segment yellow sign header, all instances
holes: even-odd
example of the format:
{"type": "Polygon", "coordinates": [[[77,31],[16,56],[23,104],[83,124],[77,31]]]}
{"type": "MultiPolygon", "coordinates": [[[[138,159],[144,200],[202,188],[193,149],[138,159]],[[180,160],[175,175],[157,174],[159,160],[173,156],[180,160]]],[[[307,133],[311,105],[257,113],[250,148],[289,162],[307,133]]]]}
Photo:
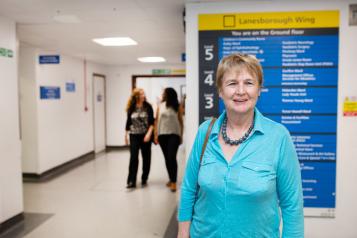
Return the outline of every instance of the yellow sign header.
{"type": "Polygon", "coordinates": [[[236,30],[259,29],[276,29],[299,28],[326,28],[339,27],[339,11],[304,11],[302,12],[273,12],[251,13],[238,13],[216,14],[203,14],[199,15],[199,31],[210,30],[236,30]]]}

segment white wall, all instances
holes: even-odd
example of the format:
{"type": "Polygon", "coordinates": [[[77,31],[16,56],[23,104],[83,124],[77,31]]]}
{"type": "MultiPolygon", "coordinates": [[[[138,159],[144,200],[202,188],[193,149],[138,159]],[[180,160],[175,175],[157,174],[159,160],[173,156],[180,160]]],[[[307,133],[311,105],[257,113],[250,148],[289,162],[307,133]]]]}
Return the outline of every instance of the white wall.
{"type": "Polygon", "coordinates": [[[176,69],[180,70],[185,68],[185,64],[171,65],[150,64],[146,65],[137,65],[118,67],[111,67],[108,72],[107,77],[107,137],[107,145],[112,146],[123,146],[124,144],[125,127],[126,119],[126,105],[128,100],[131,93],[132,81],[132,75],[137,75],[152,74],[152,69],[176,69]]]}
{"type": "Polygon", "coordinates": [[[187,134],[186,139],[188,148],[191,148],[198,126],[198,26],[197,24],[198,14],[216,13],[249,12],[290,11],[319,10],[340,10],[340,33],[339,38],[340,42],[339,55],[339,84],[338,115],[337,168],[336,215],[335,219],[305,218],[305,234],[307,238],[334,238],[338,237],[349,238],[353,238],[357,237],[357,229],[356,225],[357,217],[357,190],[355,184],[357,180],[357,159],[356,161],[357,148],[356,144],[357,138],[357,117],[352,118],[342,117],[342,105],[344,96],[357,96],[357,79],[356,81],[357,69],[356,65],[357,59],[357,27],[352,27],[348,26],[348,1],[339,1],[293,1],[259,1],[249,2],[249,1],[217,3],[192,3],[186,5],[186,27],[187,81],[186,122],[192,122],[187,124],[186,130],[187,134]]]}
{"type": "Polygon", "coordinates": [[[9,20],[0,16],[0,48],[4,48],[13,50],[13,57],[11,58],[0,56],[0,70],[1,74],[0,79],[0,113],[1,117],[0,124],[0,203],[0,223],[23,212],[22,178],[21,173],[21,151],[19,133],[19,117],[18,96],[17,61],[17,48],[15,22],[9,20]]]}
{"type": "Polygon", "coordinates": [[[21,126],[22,158],[22,171],[38,171],[38,148],[39,150],[38,141],[38,129],[37,96],[35,92],[37,87],[36,82],[36,66],[37,62],[35,57],[33,57],[36,53],[36,49],[29,47],[21,47],[19,54],[19,69],[20,103],[21,112],[20,116],[21,120],[21,126]]]}
{"type": "Polygon", "coordinates": [[[173,78],[166,77],[162,77],[142,78],[138,77],[136,83],[136,87],[141,88],[145,91],[146,99],[152,106],[154,110],[154,115],[156,115],[156,111],[159,103],[161,102],[162,98],[162,94],[165,88],[170,87],[174,89],[177,93],[178,99],[181,104],[181,102],[182,96],[180,91],[182,86],[186,86],[186,82],[185,77],[171,77],[173,78]]]}
{"type": "Polygon", "coordinates": [[[92,82],[92,77],[93,73],[105,74],[106,67],[92,63],[87,62],[87,70],[86,87],[87,97],[85,103],[84,74],[84,60],[62,55],[60,55],[60,64],[38,64],[38,55],[57,54],[56,52],[48,52],[28,46],[21,46],[20,50],[21,54],[20,63],[21,80],[22,110],[23,114],[21,117],[23,128],[23,148],[25,149],[22,157],[23,163],[23,172],[40,174],[48,170],[94,150],[93,140],[92,82]],[[40,86],[57,86],[61,88],[61,98],[58,100],[51,99],[47,100],[40,99],[40,86]],[[75,82],[75,92],[66,92],[66,82],[75,82]],[[84,110],[87,103],[89,110],[84,110]]]}
{"type": "Polygon", "coordinates": [[[89,107],[88,111],[84,112],[84,83],[83,60],[67,56],[61,54],[61,63],[57,65],[39,65],[37,56],[48,54],[58,54],[54,52],[46,52],[21,43],[20,69],[21,91],[21,120],[23,128],[22,132],[24,152],[22,156],[23,172],[39,174],[84,154],[93,151],[93,129],[92,94],[92,73],[98,73],[106,76],[107,116],[107,146],[120,146],[124,145],[126,114],[125,109],[131,90],[132,75],[152,74],[152,69],[184,69],[184,64],[174,65],[161,65],[156,64],[125,66],[105,66],[87,62],[87,103],[89,107]],[[40,100],[39,90],[40,86],[59,86],[61,90],[61,100],[40,100]],[[65,91],[65,82],[75,82],[77,92],[71,93],[65,91]]]}

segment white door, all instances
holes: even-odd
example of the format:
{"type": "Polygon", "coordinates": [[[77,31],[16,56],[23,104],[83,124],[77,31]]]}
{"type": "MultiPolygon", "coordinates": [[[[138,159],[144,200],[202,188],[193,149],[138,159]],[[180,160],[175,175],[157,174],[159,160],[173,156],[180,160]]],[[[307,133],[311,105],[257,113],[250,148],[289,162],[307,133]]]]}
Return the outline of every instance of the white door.
{"type": "Polygon", "coordinates": [[[105,115],[106,111],[105,107],[106,101],[105,103],[106,98],[105,91],[105,78],[104,76],[94,75],[93,78],[93,95],[94,103],[93,107],[94,117],[94,143],[95,153],[101,152],[101,151],[105,150],[106,146],[106,117],[105,115]]]}
{"type": "Polygon", "coordinates": [[[145,91],[147,101],[152,105],[155,112],[159,103],[160,103],[163,90],[167,87],[171,87],[175,89],[177,93],[179,102],[182,103],[182,99],[186,93],[185,94],[185,89],[186,81],[185,77],[156,77],[154,76],[150,78],[144,77],[138,77],[136,80],[136,87],[141,88],[145,91]]]}

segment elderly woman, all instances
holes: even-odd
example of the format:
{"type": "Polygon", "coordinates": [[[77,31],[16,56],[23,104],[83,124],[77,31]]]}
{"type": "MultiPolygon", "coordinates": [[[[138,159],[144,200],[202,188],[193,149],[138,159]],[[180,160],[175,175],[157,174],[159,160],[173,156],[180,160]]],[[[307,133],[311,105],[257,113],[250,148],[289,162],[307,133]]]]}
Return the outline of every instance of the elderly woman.
{"type": "Polygon", "coordinates": [[[284,126],[265,117],[255,107],[260,94],[263,81],[262,67],[257,59],[252,55],[234,54],[222,59],[218,66],[217,72],[216,83],[220,97],[223,101],[226,109],[219,117],[212,127],[205,150],[202,149],[210,121],[204,122],[199,129],[187,165],[181,191],[181,198],[178,211],[179,229],[178,238],[214,238],[218,237],[227,238],[278,238],[281,234],[279,228],[282,219],[282,238],[304,238],[303,205],[300,169],[296,152],[289,133],[284,126]],[[201,152],[204,153],[200,162],[201,152]]]}

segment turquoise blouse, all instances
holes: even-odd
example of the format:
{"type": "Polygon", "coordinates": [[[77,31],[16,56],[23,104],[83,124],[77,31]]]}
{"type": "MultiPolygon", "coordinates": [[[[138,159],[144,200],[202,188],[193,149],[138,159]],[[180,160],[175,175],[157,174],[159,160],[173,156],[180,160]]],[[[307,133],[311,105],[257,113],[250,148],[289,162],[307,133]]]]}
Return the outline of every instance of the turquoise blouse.
{"type": "Polygon", "coordinates": [[[191,238],[276,238],[280,237],[280,222],[282,217],[282,238],[304,238],[303,199],[302,195],[301,172],[295,149],[288,130],[282,125],[263,116],[259,111],[255,108],[255,125],[250,137],[239,146],[230,163],[225,159],[218,140],[221,125],[225,116],[225,112],[219,117],[213,127],[202,161],[200,169],[199,162],[202,148],[209,121],[204,122],[199,128],[187,165],[181,189],[181,197],[178,212],[178,221],[191,221],[190,234],[191,238]],[[199,187],[196,203],[196,195],[197,179],[199,187]]]}

